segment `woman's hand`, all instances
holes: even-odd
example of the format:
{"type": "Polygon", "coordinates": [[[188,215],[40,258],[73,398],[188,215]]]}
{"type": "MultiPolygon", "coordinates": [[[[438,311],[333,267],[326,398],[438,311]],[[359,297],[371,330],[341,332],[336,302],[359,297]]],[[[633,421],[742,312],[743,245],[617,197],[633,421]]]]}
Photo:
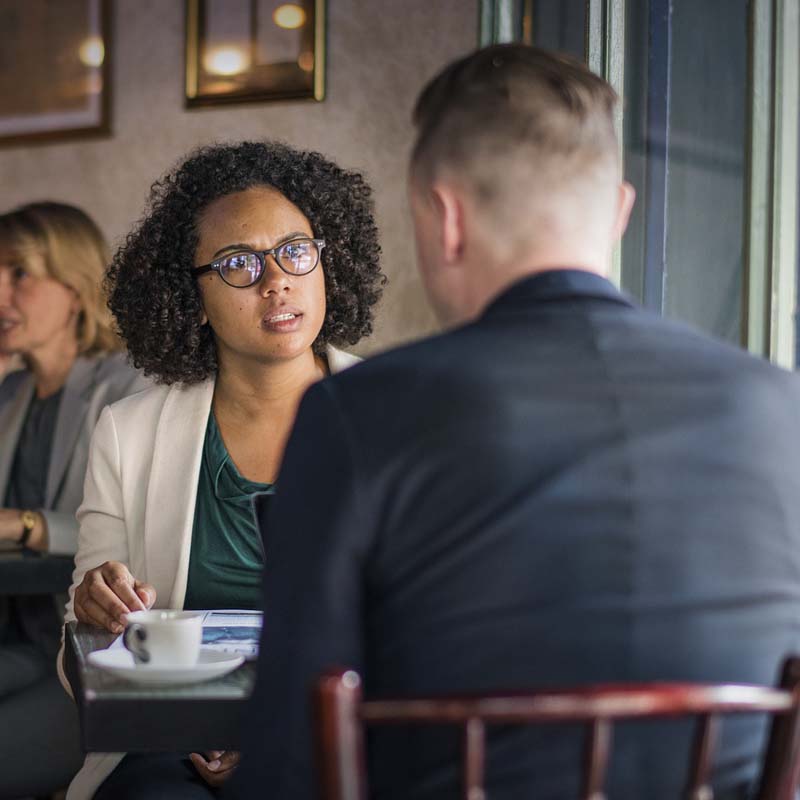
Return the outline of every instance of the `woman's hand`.
{"type": "Polygon", "coordinates": [[[86,572],[82,582],[76,589],[74,596],[74,612],[79,621],[107,629],[113,633],[122,633],[126,622],[125,617],[128,613],[139,610],[146,610],[152,607],[156,599],[156,591],[153,586],[136,580],[125,565],[119,562],[108,561],[96,568],[86,572]]]}
{"type": "MultiPolygon", "coordinates": [[[[17,543],[22,536],[24,531],[20,509],[0,508],[0,539],[17,543]]],[[[26,548],[41,551],[47,549],[47,528],[43,514],[34,511],[35,523],[26,543],[26,548]]]]}
{"type": "Polygon", "coordinates": [[[0,540],[17,542],[22,535],[23,531],[22,519],[20,515],[20,511],[16,509],[0,508],[0,540]]]}
{"type": "Polygon", "coordinates": [[[220,751],[208,751],[204,754],[196,753],[191,753],[190,758],[201,777],[212,787],[218,787],[228,780],[235,770],[240,760],[240,753],[236,751],[220,751]]]}

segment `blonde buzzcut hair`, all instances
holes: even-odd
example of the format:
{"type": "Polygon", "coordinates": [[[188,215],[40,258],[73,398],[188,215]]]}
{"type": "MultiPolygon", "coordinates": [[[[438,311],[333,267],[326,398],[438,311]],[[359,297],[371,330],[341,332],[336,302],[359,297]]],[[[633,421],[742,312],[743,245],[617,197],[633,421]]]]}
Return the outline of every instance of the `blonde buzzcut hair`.
{"type": "Polygon", "coordinates": [[[418,133],[411,160],[411,177],[429,183],[446,173],[465,182],[481,205],[498,221],[518,217],[527,204],[545,206],[548,196],[559,194],[590,203],[593,198],[592,181],[618,179],[620,166],[614,116],[618,97],[610,85],[573,57],[521,44],[489,46],[449,65],[425,86],[412,114],[418,133]]]}
{"type": "Polygon", "coordinates": [[[89,356],[114,352],[123,348],[114,330],[103,287],[103,279],[110,257],[108,245],[96,223],[82,210],[72,205],[51,201],[43,201],[22,206],[0,216],[0,241],[24,264],[39,256],[48,276],[70,288],[77,294],[81,308],[77,328],[79,351],[82,355],[89,356]]]}

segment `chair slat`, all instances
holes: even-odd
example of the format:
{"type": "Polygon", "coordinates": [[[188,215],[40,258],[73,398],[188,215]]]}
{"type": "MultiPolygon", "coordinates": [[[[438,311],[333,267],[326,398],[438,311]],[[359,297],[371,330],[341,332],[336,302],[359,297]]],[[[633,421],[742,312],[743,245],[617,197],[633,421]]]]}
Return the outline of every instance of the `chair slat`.
{"type": "Polygon", "coordinates": [[[464,727],[464,771],[463,778],[464,800],[484,800],[485,796],[484,784],[485,762],[485,725],[479,718],[472,718],[467,721],[464,727]]]}
{"type": "Polygon", "coordinates": [[[612,742],[613,731],[611,722],[606,719],[594,719],[588,727],[587,736],[584,752],[583,783],[580,796],[582,800],[605,800],[604,787],[607,768],[612,742]]]}
{"type": "Polygon", "coordinates": [[[697,723],[691,756],[691,761],[686,793],[687,800],[713,800],[713,791],[710,784],[711,772],[711,766],[719,731],[719,719],[713,714],[700,715],[697,723]]]}
{"type": "Polygon", "coordinates": [[[364,733],[358,712],[362,701],[362,690],[359,676],[354,671],[344,671],[324,677],[316,686],[315,701],[317,762],[321,767],[318,777],[322,795],[326,800],[367,800],[364,733]]]}

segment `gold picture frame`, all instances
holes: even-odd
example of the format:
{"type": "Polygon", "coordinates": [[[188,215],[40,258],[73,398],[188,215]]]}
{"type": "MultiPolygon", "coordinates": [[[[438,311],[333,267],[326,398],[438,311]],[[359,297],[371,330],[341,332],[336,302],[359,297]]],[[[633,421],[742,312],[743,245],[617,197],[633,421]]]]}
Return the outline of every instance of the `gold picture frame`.
{"type": "Polygon", "coordinates": [[[111,81],[111,5],[110,0],[65,0],[56,4],[43,0],[6,0],[3,5],[3,18],[0,27],[0,146],[37,143],[79,137],[107,135],[110,131],[111,81]]]}
{"type": "Polygon", "coordinates": [[[186,0],[186,46],[185,101],[188,108],[233,103],[260,102],[303,98],[323,101],[325,94],[325,54],[326,0],[310,0],[186,0]]]}

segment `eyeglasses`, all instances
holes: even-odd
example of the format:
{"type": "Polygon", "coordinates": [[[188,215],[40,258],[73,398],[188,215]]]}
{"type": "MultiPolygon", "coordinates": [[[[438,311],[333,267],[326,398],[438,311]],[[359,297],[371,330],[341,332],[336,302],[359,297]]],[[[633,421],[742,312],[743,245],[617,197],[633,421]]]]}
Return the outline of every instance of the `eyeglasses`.
{"type": "Polygon", "coordinates": [[[245,288],[256,284],[264,274],[266,256],[273,256],[279,268],[289,275],[298,276],[307,275],[315,269],[320,260],[321,251],[325,246],[325,240],[302,237],[291,240],[275,248],[261,251],[241,250],[233,252],[206,265],[195,267],[194,271],[197,276],[213,271],[218,273],[225,283],[235,288],[245,288]]]}

